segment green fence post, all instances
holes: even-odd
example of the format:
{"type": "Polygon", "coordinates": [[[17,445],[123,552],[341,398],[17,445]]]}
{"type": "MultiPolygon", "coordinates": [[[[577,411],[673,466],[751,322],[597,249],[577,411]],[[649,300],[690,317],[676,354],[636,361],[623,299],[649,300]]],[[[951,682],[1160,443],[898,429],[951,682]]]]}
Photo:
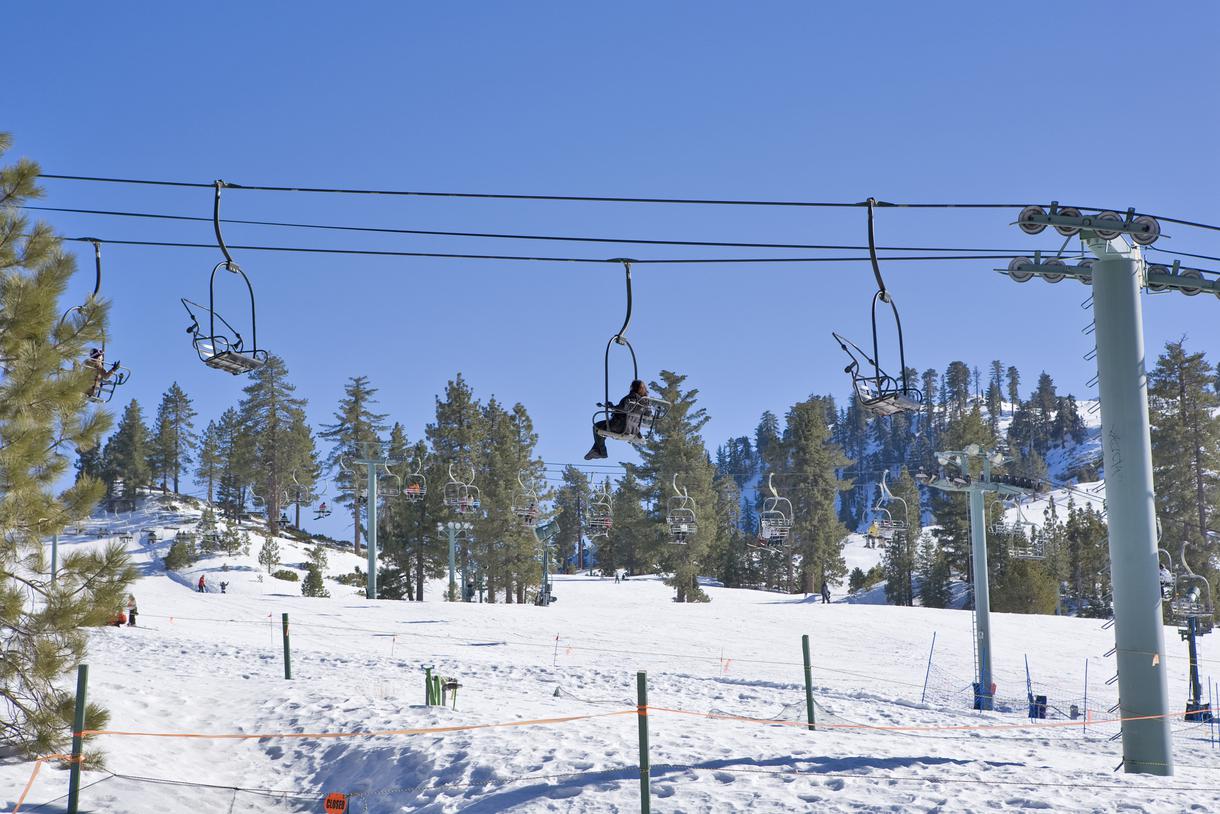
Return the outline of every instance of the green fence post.
{"type": "Polygon", "coordinates": [[[811,673],[811,662],[809,646],[809,636],[805,633],[802,637],[802,642],[804,669],[804,675],[808,728],[811,731],[815,730],[815,714],[812,690],[811,673]]]}
{"type": "Polygon", "coordinates": [[[88,665],[81,663],[78,667],[77,685],[73,723],[70,775],[70,780],[67,809],[68,814],[77,814],[79,805],[80,777],[83,748],[83,738],[82,733],[85,727],[86,702],[88,675],[88,665]]]}
{"type": "Polygon", "coordinates": [[[282,633],[284,661],[284,679],[292,679],[291,666],[289,636],[289,625],[288,612],[282,613],[282,633]]]}
{"type": "Polygon", "coordinates": [[[647,710],[647,695],[646,672],[637,672],[637,714],[639,734],[639,750],[640,792],[641,796],[640,809],[643,814],[650,814],[650,783],[649,742],[647,710]]]}

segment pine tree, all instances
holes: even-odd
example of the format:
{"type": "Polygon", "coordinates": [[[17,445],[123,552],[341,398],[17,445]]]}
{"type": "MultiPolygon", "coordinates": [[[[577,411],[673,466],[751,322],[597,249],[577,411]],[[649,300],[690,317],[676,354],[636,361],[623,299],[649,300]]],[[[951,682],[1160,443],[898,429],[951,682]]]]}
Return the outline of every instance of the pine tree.
{"type": "Polygon", "coordinates": [[[107,468],[111,481],[121,480],[123,485],[122,498],[133,500],[138,496],[138,490],[148,484],[152,473],[149,461],[150,440],[139,403],[133,399],[127,406],[114,434],[106,446],[107,468]]]}
{"type": "MultiPolygon", "coordinates": [[[[216,425],[218,445],[217,450],[220,462],[220,475],[218,483],[217,501],[227,516],[237,520],[244,512],[248,488],[253,481],[255,468],[254,449],[245,426],[235,408],[228,408],[222,414],[216,425]]],[[[265,500],[266,495],[258,495],[265,500]]]]}
{"type": "Polygon", "coordinates": [[[327,555],[325,549],[319,545],[315,545],[311,548],[306,565],[306,575],[302,583],[302,595],[306,597],[326,598],[330,595],[323,578],[327,563],[327,555]]]}
{"type": "Polygon", "coordinates": [[[199,459],[195,474],[195,481],[206,486],[207,501],[211,503],[214,498],[214,490],[223,470],[223,460],[220,453],[221,437],[219,427],[215,421],[210,421],[202,434],[199,446],[199,459]]]}
{"type": "Polygon", "coordinates": [[[156,428],[151,444],[151,463],[154,474],[159,480],[162,490],[166,489],[168,481],[172,481],[174,494],[178,494],[182,474],[193,461],[194,451],[198,439],[193,430],[196,413],[188,396],[175,381],[162,397],[154,424],[156,428]]]}
{"type": "Polygon", "coordinates": [[[363,506],[360,496],[361,474],[358,467],[345,469],[342,463],[381,450],[380,434],[386,431],[386,415],[372,412],[371,406],[377,403],[375,397],[377,390],[371,386],[367,377],[359,376],[350,379],[345,386],[345,397],[340,401],[334,424],[326,425],[320,436],[334,443],[326,464],[333,470],[338,470],[335,480],[339,492],[336,502],[349,508],[353,518],[353,552],[359,556],[363,517],[363,506]]]}
{"type": "Polygon", "coordinates": [[[622,567],[631,575],[645,573],[659,567],[659,563],[649,557],[649,553],[657,550],[658,546],[650,541],[658,537],[658,527],[644,510],[645,491],[637,476],[633,466],[628,465],[624,474],[616,484],[612,499],[612,525],[609,533],[610,543],[615,553],[614,566],[622,567]]]}
{"type": "Polygon", "coordinates": [[[1019,389],[1021,378],[1018,369],[1014,366],[1008,366],[1006,373],[1008,399],[1014,410],[1020,402],[1019,389]]]}
{"type": "Polygon", "coordinates": [[[921,603],[924,607],[937,608],[945,608],[949,606],[950,598],[950,567],[948,559],[940,549],[931,535],[926,534],[921,537],[918,551],[917,566],[920,580],[919,593],[921,603]]]}
{"type": "Polygon", "coordinates": [[[1212,368],[1202,352],[1190,353],[1185,348],[1184,339],[1167,344],[1149,378],[1149,397],[1157,510],[1165,540],[1173,542],[1172,549],[1187,540],[1187,558],[1195,571],[1212,578],[1211,558],[1213,542],[1206,534],[1220,498],[1220,401],[1212,368]]]}
{"type": "MultiPolygon", "coordinates": [[[[554,504],[556,515],[557,530],[553,539],[560,561],[567,569],[581,565],[583,561],[585,522],[591,497],[591,487],[588,477],[573,465],[566,465],[561,476],[561,485],[556,492],[554,504]]],[[[612,519],[612,534],[620,520],[615,515],[612,519]]],[[[637,551],[637,558],[645,553],[637,551]]]]}
{"type": "Polygon", "coordinates": [[[699,531],[680,545],[666,545],[667,551],[656,553],[670,574],[666,583],[675,588],[677,602],[707,601],[707,597],[698,584],[698,575],[713,572],[716,553],[723,549],[725,532],[716,515],[717,497],[713,482],[715,473],[700,432],[710,419],[705,410],[697,405],[697,389],[682,389],[686,376],[663,370],[660,374],[661,383],[650,383],[650,390],[672,406],[667,414],[656,421],[653,434],[640,448],[643,464],[637,471],[646,485],[651,504],[660,508],[655,522],[664,524],[666,507],[673,494],[673,478],[677,475],[677,484],[695,504],[699,531]]]}
{"type": "Polygon", "coordinates": [[[280,549],[277,541],[272,535],[266,535],[258,554],[258,560],[259,564],[267,568],[269,575],[281,561],[280,549]]]}
{"type": "MultiPolygon", "coordinates": [[[[95,448],[109,426],[109,415],[89,408],[84,397],[94,376],[82,363],[89,346],[100,343],[106,320],[106,304],[93,299],[65,316],[64,294],[76,265],[45,224],[29,224],[20,207],[41,193],[35,186],[39,166],[26,160],[0,169],[0,496],[0,629],[3,633],[3,656],[0,660],[0,746],[39,755],[59,751],[70,732],[72,698],[61,688],[86,652],[85,627],[105,624],[122,605],[135,574],[122,547],[116,544],[63,556],[54,581],[50,579],[44,539],[87,517],[103,493],[103,484],[84,472],[70,488],[55,494],[70,464],[69,452],[95,448]]],[[[107,716],[101,707],[87,706],[85,729],[104,728],[107,716]]],[[[11,146],[8,134],[0,134],[0,156],[11,146]]]]}
{"type": "Polygon", "coordinates": [[[783,443],[790,477],[781,481],[793,506],[794,520],[791,536],[791,550],[800,557],[801,590],[807,593],[817,592],[823,580],[836,581],[846,572],[841,550],[848,531],[838,520],[835,511],[836,493],[852,488],[851,482],[840,479],[836,471],[852,463],[830,438],[829,429],[833,414],[833,402],[826,398],[814,397],[792,406],[787,416],[783,443]]]}
{"type": "MultiPolygon", "coordinates": [[[[482,450],[482,439],[485,429],[482,407],[460,373],[446,384],[444,399],[436,398],[435,419],[424,430],[432,451],[427,472],[430,485],[427,513],[434,522],[474,522],[471,513],[460,515],[443,503],[444,490],[451,477],[464,483],[474,473],[475,487],[481,490],[487,483],[479,483],[479,469],[477,462],[482,450]]],[[[471,534],[465,533],[457,542],[458,567],[464,571],[469,571],[471,534]]],[[[447,532],[439,532],[437,544],[443,548],[447,560],[447,532]]],[[[417,575],[417,590],[423,585],[417,575]]]]}
{"type": "Polygon", "coordinates": [[[250,382],[243,390],[245,396],[238,408],[243,432],[249,442],[254,486],[265,502],[268,525],[272,535],[278,534],[281,513],[290,498],[291,476],[295,470],[312,471],[314,463],[312,438],[301,434],[300,427],[304,425],[303,411],[306,401],[294,395],[295,387],[288,379],[288,370],[282,358],[271,354],[264,365],[250,374],[250,382]]]}

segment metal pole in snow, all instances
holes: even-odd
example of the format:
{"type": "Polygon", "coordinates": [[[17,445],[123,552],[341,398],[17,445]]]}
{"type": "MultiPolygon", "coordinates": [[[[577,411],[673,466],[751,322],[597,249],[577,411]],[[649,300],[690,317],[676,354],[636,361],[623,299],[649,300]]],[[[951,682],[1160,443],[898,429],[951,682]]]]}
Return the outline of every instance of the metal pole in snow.
{"type": "Polygon", "coordinates": [[[1142,259],[1121,240],[1107,241],[1085,231],[1085,242],[1098,258],[1092,267],[1092,277],[1102,429],[1109,549],[1114,601],[1116,652],[1122,717],[1127,719],[1122,726],[1124,772],[1173,775],[1173,763],[1159,574],[1145,356],[1140,297],[1142,259]]]}
{"type": "Polygon", "coordinates": [[[647,710],[647,687],[646,672],[637,672],[637,713],[639,736],[639,754],[640,792],[641,796],[640,809],[642,814],[650,814],[650,782],[649,741],[647,710]]]}
{"type": "Polygon", "coordinates": [[[79,805],[81,763],[83,751],[83,731],[85,727],[86,700],[88,677],[88,664],[79,664],[73,723],[69,792],[67,806],[67,814],[77,814],[79,805]]]}
{"type": "MultiPolygon", "coordinates": [[[[993,710],[989,592],[989,585],[986,544],[986,523],[983,490],[972,487],[969,491],[969,502],[973,567],[974,614],[978,649],[978,684],[975,697],[975,708],[982,710],[993,710]]],[[[989,465],[985,458],[984,465],[989,465]]]]}
{"type": "Polygon", "coordinates": [[[289,681],[292,677],[291,668],[289,630],[289,621],[288,612],[282,613],[282,635],[284,662],[284,678],[289,681]]]}
{"type": "Polygon", "coordinates": [[[805,691],[806,699],[808,730],[812,731],[815,730],[815,714],[812,690],[811,677],[811,662],[809,644],[809,636],[806,634],[802,634],[802,642],[804,669],[805,691]]]}
{"type": "Polygon", "coordinates": [[[932,661],[936,638],[936,633],[934,630],[933,634],[931,647],[930,647],[927,667],[925,675],[925,680],[921,694],[921,704],[925,702],[926,692],[927,687],[930,676],[930,669],[932,665],[932,661]]]}
{"type": "Polygon", "coordinates": [[[456,568],[456,530],[452,522],[447,524],[448,544],[448,602],[455,602],[457,589],[455,572],[456,568]]]}
{"type": "Polygon", "coordinates": [[[366,598],[371,599],[377,599],[377,474],[374,463],[367,462],[368,472],[368,529],[366,538],[368,561],[368,572],[366,598]]]}

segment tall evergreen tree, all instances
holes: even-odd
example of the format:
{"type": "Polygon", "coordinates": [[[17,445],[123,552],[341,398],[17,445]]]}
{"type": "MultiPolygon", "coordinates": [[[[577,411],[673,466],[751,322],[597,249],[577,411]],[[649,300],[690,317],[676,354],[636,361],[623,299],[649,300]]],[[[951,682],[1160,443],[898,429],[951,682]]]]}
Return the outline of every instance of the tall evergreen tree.
{"type": "Polygon", "coordinates": [[[201,436],[199,447],[199,457],[195,475],[196,482],[206,486],[207,501],[211,503],[214,498],[214,489],[221,476],[223,469],[223,460],[220,453],[221,439],[219,425],[214,421],[210,421],[201,436]]]}
{"type": "Polygon", "coordinates": [[[243,431],[251,447],[254,487],[265,503],[269,530],[272,535],[278,535],[281,513],[291,498],[292,473],[297,470],[311,471],[315,462],[311,437],[301,435],[305,400],[295,395],[295,387],[289,380],[287,367],[282,358],[270,354],[265,364],[250,374],[249,383],[243,390],[245,396],[238,408],[243,431]]]}
{"type": "Polygon", "coordinates": [[[326,463],[336,474],[335,481],[338,491],[336,502],[349,508],[353,519],[353,550],[358,556],[363,526],[363,506],[360,486],[362,478],[361,467],[344,467],[343,462],[377,452],[381,446],[380,434],[386,431],[386,415],[373,412],[371,408],[376,402],[377,389],[371,386],[367,377],[358,376],[350,379],[345,386],[345,397],[341,399],[332,424],[326,425],[320,435],[334,444],[326,463]]]}
{"type": "MultiPolygon", "coordinates": [[[[556,492],[554,506],[556,513],[557,530],[553,539],[561,562],[566,566],[578,566],[583,563],[583,554],[585,543],[585,522],[591,497],[591,486],[588,478],[583,472],[572,465],[564,467],[561,477],[561,484],[556,492]]],[[[620,521],[616,515],[612,522],[612,534],[620,521]]]]}
{"type": "Polygon", "coordinates": [[[677,485],[697,506],[698,531],[680,545],[669,545],[666,552],[656,552],[670,574],[667,583],[675,588],[676,602],[707,601],[707,597],[698,584],[699,573],[711,573],[714,565],[714,555],[723,548],[725,531],[716,514],[718,502],[713,482],[715,473],[700,432],[709,419],[705,409],[697,406],[698,390],[683,388],[686,376],[663,370],[660,374],[660,383],[654,382],[649,387],[661,399],[672,404],[669,413],[656,421],[653,434],[639,450],[644,463],[638,470],[653,505],[658,507],[657,523],[664,523],[666,507],[673,492],[673,477],[677,475],[677,485]]]}
{"type": "Polygon", "coordinates": [[[142,411],[137,401],[133,399],[127,406],[114,434],[107,445],[107,469],[112,481],[121,480],[123,485],[122,497],[130,500],[136,497],[139,489],[149,484],[152,472],[149,461],[150,441],[148,430],[144,423],[142,411]]]}
{"type": "Polygon", "coordinates": [[[168,481],[172,482],[173,493],[178,494],[180,490],[180,478],[194,460],[194,450],[198,440],[194,430],[194,419],[197,415],[189,398],[175,381],[162,397],[155,421],[155,431],[151,446],[152,450],[151,457],[154,472],[164,491],[168,481]]]}
{"type": "Polygon", "coordinates": [[[841,550],[848,530],[838,521],[835,511],[836,492],[852,488],[852,482],[838,479],[837,471],[851,462],[830,437],[829,429],[833,414],[833,403],[829,398],[813,397],[792,407],[786,418],[784,444],[790,478],[782,481],[794,510],[791,551],[799,556],[801,590],[809,594],[818,591],[823,580],[835,581],[847,573],[841,550]]]}
{"type": "MultiPolygon", "coordinates": [[[[227,408],[216,423],[217,437],[217,451],[220,462],[220,476],[218,480],[217,501],[226,515],[235,519],[240,517],[244,512],[249,487],[253,481],[255,464],[254,449],[247,432],[246,426],[235,408],[227,408]]],[[[259,498],[266,499],[266,495],[256,492],[259,498]]]]}
{"type": "Polygon", "coordinates": [[[1149,378],[1149,395],[1157,508],[1165,540],[1173,542],[1172,548],[1188,540],[1187,555],[1196,572],[1212,575],[1213,540],[1205,534],[1220,499],[1220,401],[1212,368],[1202,352],[1188,353],[1183,339],[1167,344],[1149,378]]]}
{"type": "MultiPolygon", "coordinates": [[[[103,412],[89,409],[85,396],[94,376],[82,363],[88,347],[97,345],[104,333],[107,305],[92,299],[63,319],[65,291],[76,265],[47,225],[28,223],[20,207],[40,194],[34,183],[40,171],[35,163],[23,160],[0,169],[0,496],[0,633],[3,655],[0,660],[0,747],[40,755],[58,751],[71,732],[72,697],[62,689],[70,671],[83,660],[87,642],[84,627],[104,624],[121,605],[135,574],[122,547],[117,544],[66,554],[51,580],[44,539],[87,517],[103,493],[102,484],[85,472],[66,490],[55,493],[69,466],[69,451],[96,448],[111,419],[103,412]]],[[[91,703],[86,710],[85,729],[103,728],[107,717],[101,708],[91,703]]],[[[9,135],[0,133],[0,156],[10,148],[9,135]]]]}

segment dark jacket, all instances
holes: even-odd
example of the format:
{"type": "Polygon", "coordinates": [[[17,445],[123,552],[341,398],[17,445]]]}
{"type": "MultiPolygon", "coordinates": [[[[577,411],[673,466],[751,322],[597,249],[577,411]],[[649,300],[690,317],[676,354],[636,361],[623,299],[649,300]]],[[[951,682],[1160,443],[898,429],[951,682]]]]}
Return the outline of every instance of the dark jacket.
{"type": "Polygon", "coordinates": [[[640,397],[630,392],[620,400],[613,408],[608,428],[612,433],[640,435],[640,427],[642,419],[652,413],[652,409],[646,397],[640,397]]]}

